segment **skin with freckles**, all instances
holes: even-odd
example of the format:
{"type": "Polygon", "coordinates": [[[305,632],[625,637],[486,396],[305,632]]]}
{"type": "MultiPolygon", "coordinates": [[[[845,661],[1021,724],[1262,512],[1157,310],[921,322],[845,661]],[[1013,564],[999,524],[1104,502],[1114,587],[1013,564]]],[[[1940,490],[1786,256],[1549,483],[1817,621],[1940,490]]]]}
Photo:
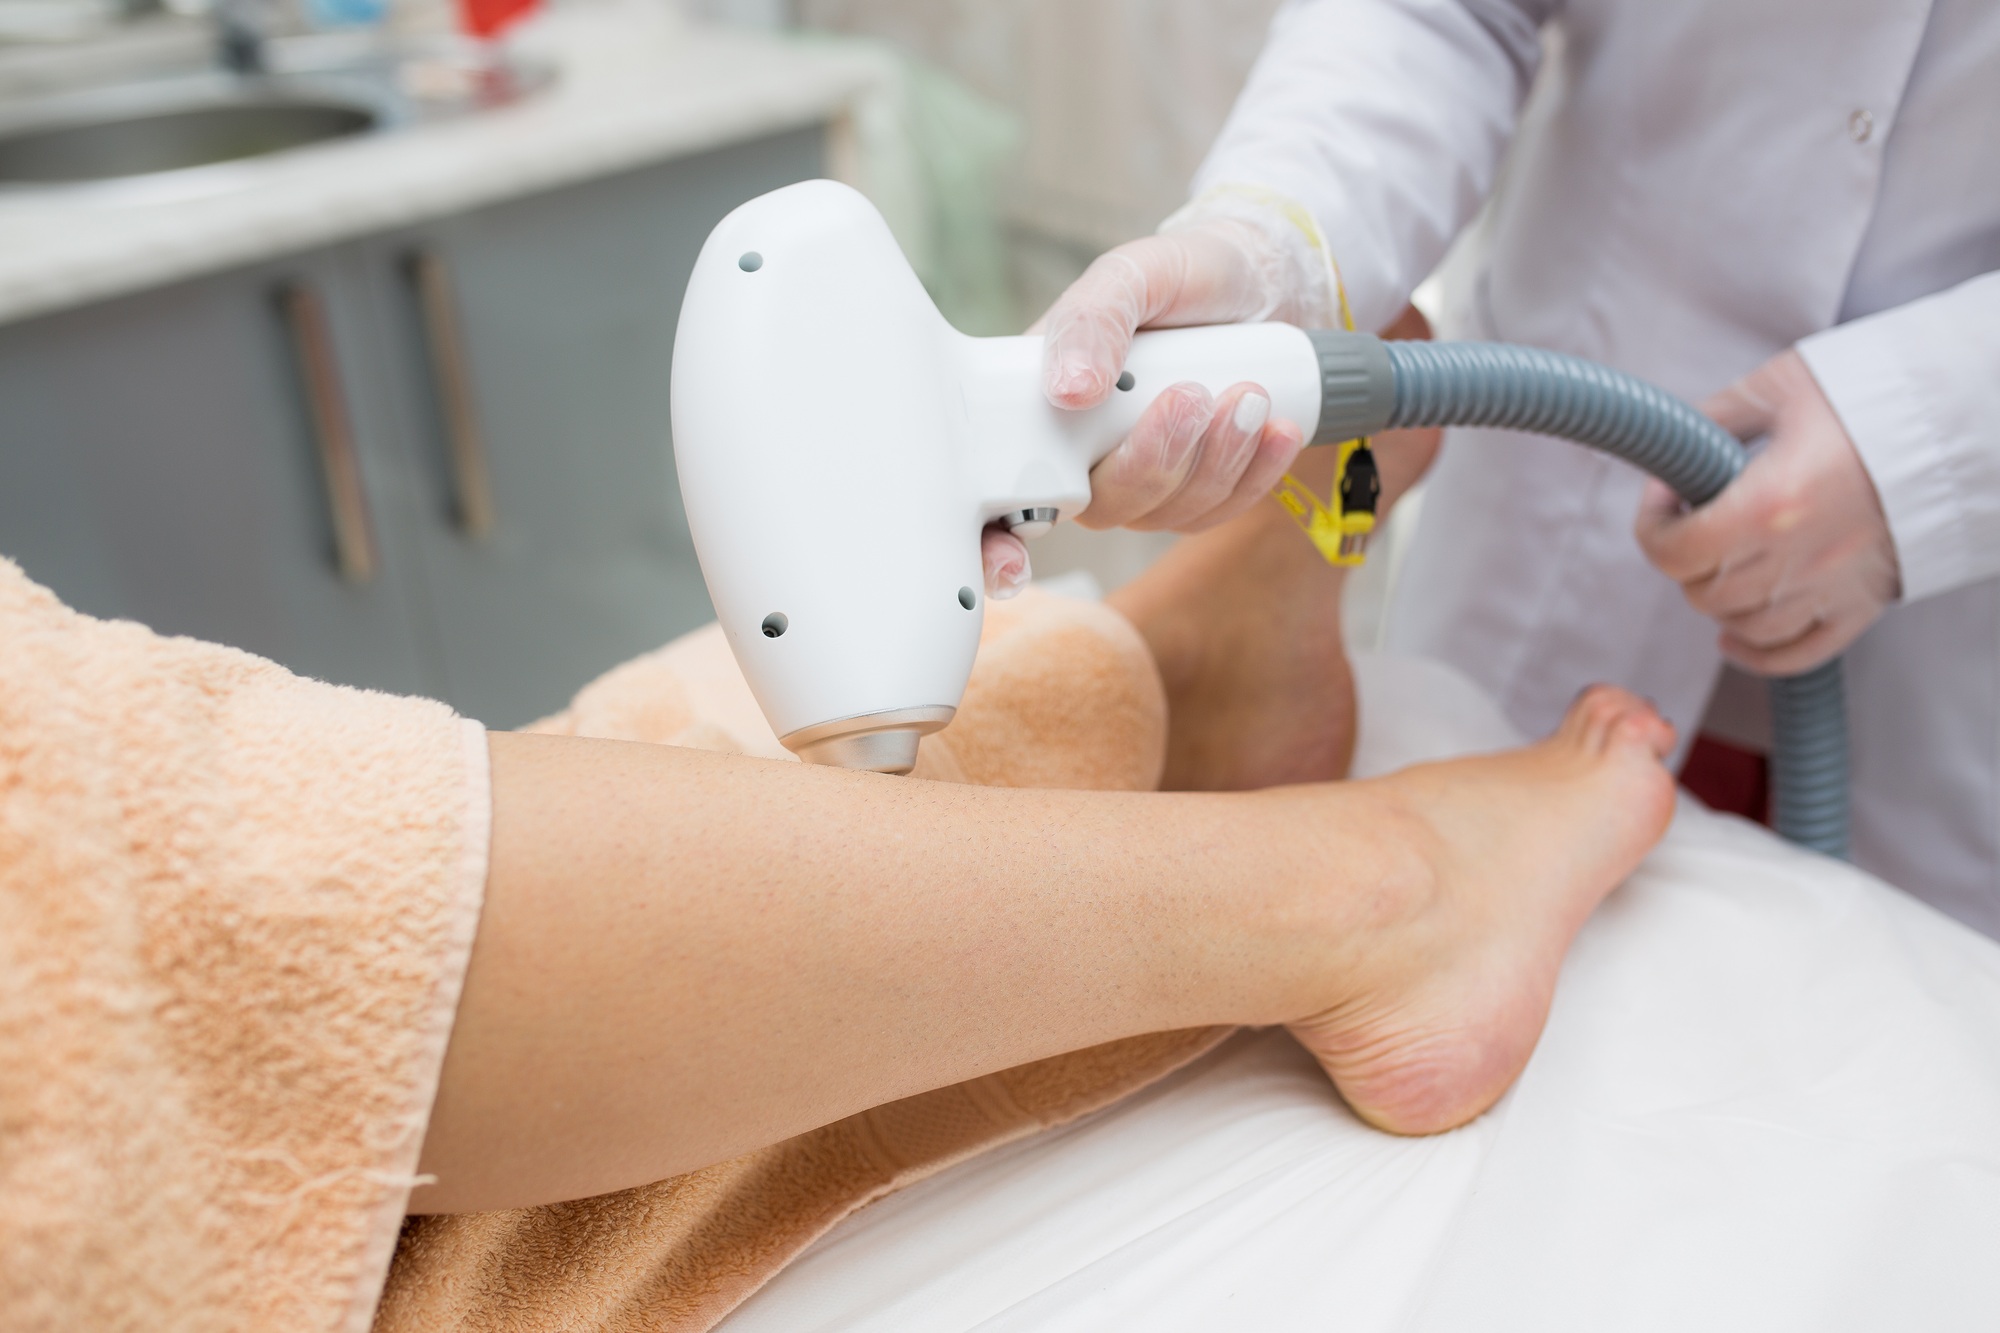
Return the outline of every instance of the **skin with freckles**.
{"type": "Polygon", "coordinates": [[[1804,360],[1789,350],[1702,405],[1720,424],[1745,441],[1768,435],[1769,442],[1722,495],[1699,510],[1688,511],[1663,484],[1650,482],[1636,522],[1638,539],[1653,564],[1681,585],[1690,604],[1721,624],[1720,650],[1734,662],[1758,674],[1781,676],[1808,671],[1845,651],[1900,594],[1900,566],[1879,497],[1854,445],[1804,360]]]}
{"type": "Polygon", "coordinates": [[[1670,731],[1643,701],[1608,689],[1586,698],[1554,738],[1516,754],[1417,768],[1394,778],[1223,796],[968,788],[659,746],[493,734],[494,826],[488,895],[419,1170],[439,1180],[412,1195],[413,1212],[519,1207],[609,1192],[693,1170],[899,1097],[1128,1035],[1209,1025],[1293,1023],[1359,1113],[1389,1130],[1430,1133],[1477,1115],[1506,1088],[1538,1036],[1562,954],[1579,923],[1660,836],[1671,814],[1670,731]]]}

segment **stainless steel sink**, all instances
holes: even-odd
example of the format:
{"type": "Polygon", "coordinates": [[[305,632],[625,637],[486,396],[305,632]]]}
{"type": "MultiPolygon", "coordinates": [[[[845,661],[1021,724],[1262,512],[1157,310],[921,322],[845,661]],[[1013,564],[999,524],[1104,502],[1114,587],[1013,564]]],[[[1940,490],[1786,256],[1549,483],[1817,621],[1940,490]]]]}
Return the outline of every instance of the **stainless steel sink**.
{"type": "Polygon", "coordinates": [[[213,69],[157,76],[0,105],[0,191],[56,187],[194,170],[466,114],[516,100],[548,83],[553,71],[500,60],[482,46],[433,42],[416,48],[299,37],[271,44],[269,70],[245,75],[213,69]]]}
{"type": "Polygon", "coordinates": [[[187,88],[183,97],[149,109],[103,107],[72,107],[70,116],[56,115],[0,132],[0,183],[19,184],[87,181],[177,170],[236,160],[372,131],[385,123],[383,110],[360,103],[251,87],[187,88]]]}

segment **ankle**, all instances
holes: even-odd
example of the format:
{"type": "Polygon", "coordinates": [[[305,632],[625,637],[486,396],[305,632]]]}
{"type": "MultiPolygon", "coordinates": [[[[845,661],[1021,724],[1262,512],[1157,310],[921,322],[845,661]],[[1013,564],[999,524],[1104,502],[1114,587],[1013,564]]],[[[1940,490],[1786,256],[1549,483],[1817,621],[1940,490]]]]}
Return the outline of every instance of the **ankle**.
{"type": "Polygon", "coordinates": [[[1366,1001],[1401,983],[1402,962],[1434,952],[1428,940],[1438,929],[1448,885],[1442,838],[1404,794],[1374,782],[1256,792],[1237,799],[1260,805],[1258,845],[1266,852],[1250,885],[1238,888],[1228,909],[1247,937],[1251,955],[1271,960],[1264,973],[1271,983],[1257,1012],[1234,1021],[1266,1025],[1295,1022],[1366,1001]]]}

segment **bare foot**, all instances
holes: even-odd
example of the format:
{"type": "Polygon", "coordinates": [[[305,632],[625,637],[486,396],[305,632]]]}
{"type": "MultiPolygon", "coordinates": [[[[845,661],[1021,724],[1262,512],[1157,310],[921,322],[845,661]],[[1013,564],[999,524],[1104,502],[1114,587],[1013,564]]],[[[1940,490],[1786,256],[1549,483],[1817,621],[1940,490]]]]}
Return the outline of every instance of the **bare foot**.
{"type": "MultiPolygon", "coordinates": [[[[1161,669],[1169,704],[1168,748],[1162,787],[1168,790],[1243,790],[1342,778],[1347,773],[1355,735],[1354,691],[1341,633],[1341,593],[1346,571],[1328,565],[1273,500],[1214,530],[1182,540],[1148,572],[1107,599],[1140,630],[1161,669]]],[[[1383,482],[1383,513],[1426,471],[1439,445],[1440,431],[1389,432],[1375,441],[1383,482]]],[[[1292,471],[1323,497],[1332,490],[1336,451],[1322,448],[1303,453],[1292,471]]],[[[1428,337],[1421,316],[1411,309],[1387,336],[1428,337]]]]}
{"type": "Polygon", "coordinates": [[[1562,958],[1584,920],[1663,835],[1673,811],[1674,785],[1662,762],[1673,743],[1673,729],[1645,702],[1621,690],[1599,686],[1581,696],[1553,737],[1520,751],[1420,767],[1355,788],[1371,788],[1386,802],[1384,825],[1421,851],[1428,891],[1418,896],[1424,906],[1401,927],[1408,947],[1375,950],[1381,973],[1367,979],[1356,998],[1290,1027],[1319,1059],[1351,1106],[1369,1123],[1399,1134],[1429,1134],[1462,1125],[1490,1107],[1522,1071],[1544,1027],[1562,958]]]}

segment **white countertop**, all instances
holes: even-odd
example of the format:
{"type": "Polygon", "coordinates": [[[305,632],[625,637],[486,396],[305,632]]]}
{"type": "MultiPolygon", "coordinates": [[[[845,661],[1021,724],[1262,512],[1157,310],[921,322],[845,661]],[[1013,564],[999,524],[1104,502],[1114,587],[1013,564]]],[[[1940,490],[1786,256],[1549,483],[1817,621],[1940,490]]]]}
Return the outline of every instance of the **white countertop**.
{"type": "Polygon", "coordinates": [[[380,231],[838,116],[879,80],[882,65],[849,49],[687,25],[649,0],[565,10],[539,20],[523,40],[558,65],[557,83],[519,104],[457,119],[167,177],[0,194],[0,321],[11,321],[380,231]]]}

